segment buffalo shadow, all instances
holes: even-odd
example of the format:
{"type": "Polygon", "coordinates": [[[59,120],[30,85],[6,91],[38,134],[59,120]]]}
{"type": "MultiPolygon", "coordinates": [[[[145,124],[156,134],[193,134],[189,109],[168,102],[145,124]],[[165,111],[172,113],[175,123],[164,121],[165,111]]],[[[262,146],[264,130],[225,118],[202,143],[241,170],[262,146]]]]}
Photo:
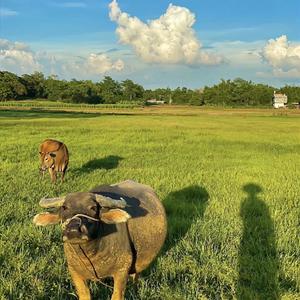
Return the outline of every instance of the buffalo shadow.
{"type": "Polygon", "coordinates": [[[242,300],[252,299],[263,300],[271,299],[274,300],[279,299],[278,282],[279,261],[276,248],[274,224],[270,216],[269,210],[264,201],[259,198],[259,193],[264,190],[258,185],[253,183],[244,185],[243,190],[247,193],[247,197],[243,201],[240,208],[240,213],[243,223],[243,233],[240,244],[239,251],[239,276],[237,286],[237,299],[242,300]]]}
{"type": "Polygon", "coordinates": [[[125,158],[115,155],[110,155],[103,158],[95,159],[93,159],[89,161],[84,164],[79,168],[74,169],[75,174],[76,173],[89,173],[95,170],[100,169],[110,170],[118,167],[120,161],[124,159],[125,158]]]}
{"type": "Polygon", "coordinates": [[[195,221],[203,218],[208,202],[209,198],[209,194],[205,188],[197,185],[194,185],[169,193],[163,202],[166,212],[168,225],[168,229],[167,238],[162,252],[166,252],[172,248],[183,238],[184,238],[191,226],[195,221]]]}

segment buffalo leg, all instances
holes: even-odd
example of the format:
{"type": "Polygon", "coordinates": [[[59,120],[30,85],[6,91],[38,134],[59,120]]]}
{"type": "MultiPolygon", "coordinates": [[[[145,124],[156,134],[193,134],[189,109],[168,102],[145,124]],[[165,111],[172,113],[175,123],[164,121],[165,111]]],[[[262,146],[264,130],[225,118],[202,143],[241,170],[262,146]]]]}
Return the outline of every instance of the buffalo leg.
{"type": "Polygon", "coordinates": [[[71,277],[76,289],[79,300],[91,300],[91,296],[90,293],[89,288],[86,281],[75,272],[70,269],[69,269],[71,277]]]}
{"type": "Polygon", "coordinates": [[[124,300],[125,298],[125,291],[128,277],[128,273],[127,272],[125,273],[120,273],[115,275],[114,278],[114,287],[113,294],[111,300],[124,300]]]}
{"type": "Polygon", "coordinates": [[[139,275],[138,273],[134,273],[130,275],[131,278],[135,285],[136,284],[138,283],[139,275]]]}

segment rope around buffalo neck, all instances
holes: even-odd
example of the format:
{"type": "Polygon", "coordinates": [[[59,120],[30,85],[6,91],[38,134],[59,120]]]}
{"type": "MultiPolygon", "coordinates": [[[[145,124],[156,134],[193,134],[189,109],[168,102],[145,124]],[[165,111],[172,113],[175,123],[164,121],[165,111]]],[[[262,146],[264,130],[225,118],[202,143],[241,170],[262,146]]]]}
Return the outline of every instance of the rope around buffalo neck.
{"type": "Polygon", "coordinates": [[[65,220],[67,221],[61,223],[62,228],[65,229],[66,227],[73,219],[78,218],[80,221],[80,225],[79,225],[80,227],[82,223],[82,219],[78,217],[84,217],[91,220],[98,222],[100,221],[100,220],[89,216],[84,214],[77,214],[72,217],[65,220]]]}
{"type": "MultiPolygon", "coordinates": [[[[100,282],[102,285],[111,289],[114,289],[114,286],[112,286],[103,282],[103,278],[99,277],[94,266],[92,262],[87,255],[81,246],[79,246],[79,248],[89,262],[93,269],[93,270],[98,282],[100,282]]],[[[67,219],[66,221],[62,223],[62,227],[64,230],[66,226],[70,223],[72,219],[78,218],[80,221],[80,226],[82,222],[81,218],[78,217],[84,217],[91,220],[95,221],[100,222],[100,220],[89,216],[84,214],[77,214],[72,217],[67,219]]],[[[134,283],[130,283],[132,284],[126,284],[127,287],[134,285],[134,283]]],[[[75,249],[72,244],[71,246],[76,253],[76,251],[75,249]]],[[[128,226],[127,229],[128,231],[128,226]]],[[[83,264],[85,265],[84,262],[83,264]]]]}

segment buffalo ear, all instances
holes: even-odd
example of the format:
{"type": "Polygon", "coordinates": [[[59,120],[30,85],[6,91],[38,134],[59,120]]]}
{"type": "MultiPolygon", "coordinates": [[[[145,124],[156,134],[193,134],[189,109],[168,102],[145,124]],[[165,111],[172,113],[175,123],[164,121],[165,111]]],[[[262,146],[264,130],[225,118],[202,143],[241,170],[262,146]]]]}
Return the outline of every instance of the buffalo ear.
{"type": "Polygon", "coordinates": [[[35,217],[33,219],[33,223],[38,226],[42,226],[53,225],[58,224],[61,220],[61,218],[59,214],[52,213],[46,212],[47,213],[42,213],[35,215],[35,217]]]}
{"type": "Polygon", "coordinates": [[[51,152],[49,153],[52,158],[56,157],[56,154],[51,152]]]}
{"type": "Polygon", "coordinates": [[[108,224],[115,224],[125,222],[132,217],[125,211],[120,209],[111,209],[103,213],[102,211],[100,214],[100,220],[108,224]]]}

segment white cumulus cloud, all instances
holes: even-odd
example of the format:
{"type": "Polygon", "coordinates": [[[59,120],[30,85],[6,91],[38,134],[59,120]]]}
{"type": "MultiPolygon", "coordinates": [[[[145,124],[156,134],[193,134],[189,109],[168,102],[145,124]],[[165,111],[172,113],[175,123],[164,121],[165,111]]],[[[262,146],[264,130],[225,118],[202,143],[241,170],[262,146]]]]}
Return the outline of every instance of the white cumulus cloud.
{"type": "Polygon", "coordinates": [[[299,77],[300,71],[300,44],[293,44],[289,42],[286,35],[283,35],[275,39],[270,39],[267,43],[263,49],[262,53],[262,57],[273,67],[273,72],[274,76],[279,77],[288,77],[292,78],[295,77],[299,77]]]}
{"type": "Polygon", "coordinates": [[[210,65],[218,64],[222,62],[222,57],[213,53],[203,51],[201,43],[197,38],[193,26],[195,22],[195,16],[188,8],[177,6],[170,4],[166,12],[157,19],[149,21],[146,24],[136,17],[132,17],[126,13],[121,11],[116,0],[114,0],[109,4],[110,10],[110,19],[118,24],[116,31],[121,43],[132,46],[136,54],[144,61],[150,63],[180,64],[195,65],[205,64],[210,65]]]}
{"type": "Polygon", "coordinates": [[[83,58],[79,61],[75,61],[64,64],[63,70],[68,73],[79,74],[92,75],[103,74],[114,70],[117,71],[122,71],[124,68],[124,62],[119,59],[113,62],[110,57],[105,54],[101,53],[102,54],[97,54],[91,53],[87,58],[83,58]]]}
{"type": "Polygon", "coordinates": [[[4,39],[0,39],[0,65],[1,69],[2,69],[18,73],[31,73],[38,70],[42,70],[42,67],[37,60],[34,52],[30,50],[28,46],[22,43],[16,42],[12,42],[4,39]]]}
{"type": "Polygon", "coordinates": [[[47,74],[56,74],[62,76],[82,78],[82,74],[87,78],[94,75],[99,75],[113,71],[122,71],[124,68],[124,63],[121,59],[113,60],[107,55],[103,53],[97,54],[92,53],[79,59],[70,55],[67,53],[57,55],[46,51],[40,52],[35,52],[31,50],[29,46],[23,43],[0,39],[0,70],[4,70],[16,73],[17,74],[32,73],[36,71],[41,71],[47,74]]]}
{"type": "Polygon", "coordinates": [[[120,71],[124,69],[124,63],[123,61],[119,59],[114,62],[106,55],[104,54],[92,54],[94,53],[90,54],[87,60],[87,66],[88,70],[93,72],[94,73],[104,73],[108,71],[113,70],[120,71]]]}

